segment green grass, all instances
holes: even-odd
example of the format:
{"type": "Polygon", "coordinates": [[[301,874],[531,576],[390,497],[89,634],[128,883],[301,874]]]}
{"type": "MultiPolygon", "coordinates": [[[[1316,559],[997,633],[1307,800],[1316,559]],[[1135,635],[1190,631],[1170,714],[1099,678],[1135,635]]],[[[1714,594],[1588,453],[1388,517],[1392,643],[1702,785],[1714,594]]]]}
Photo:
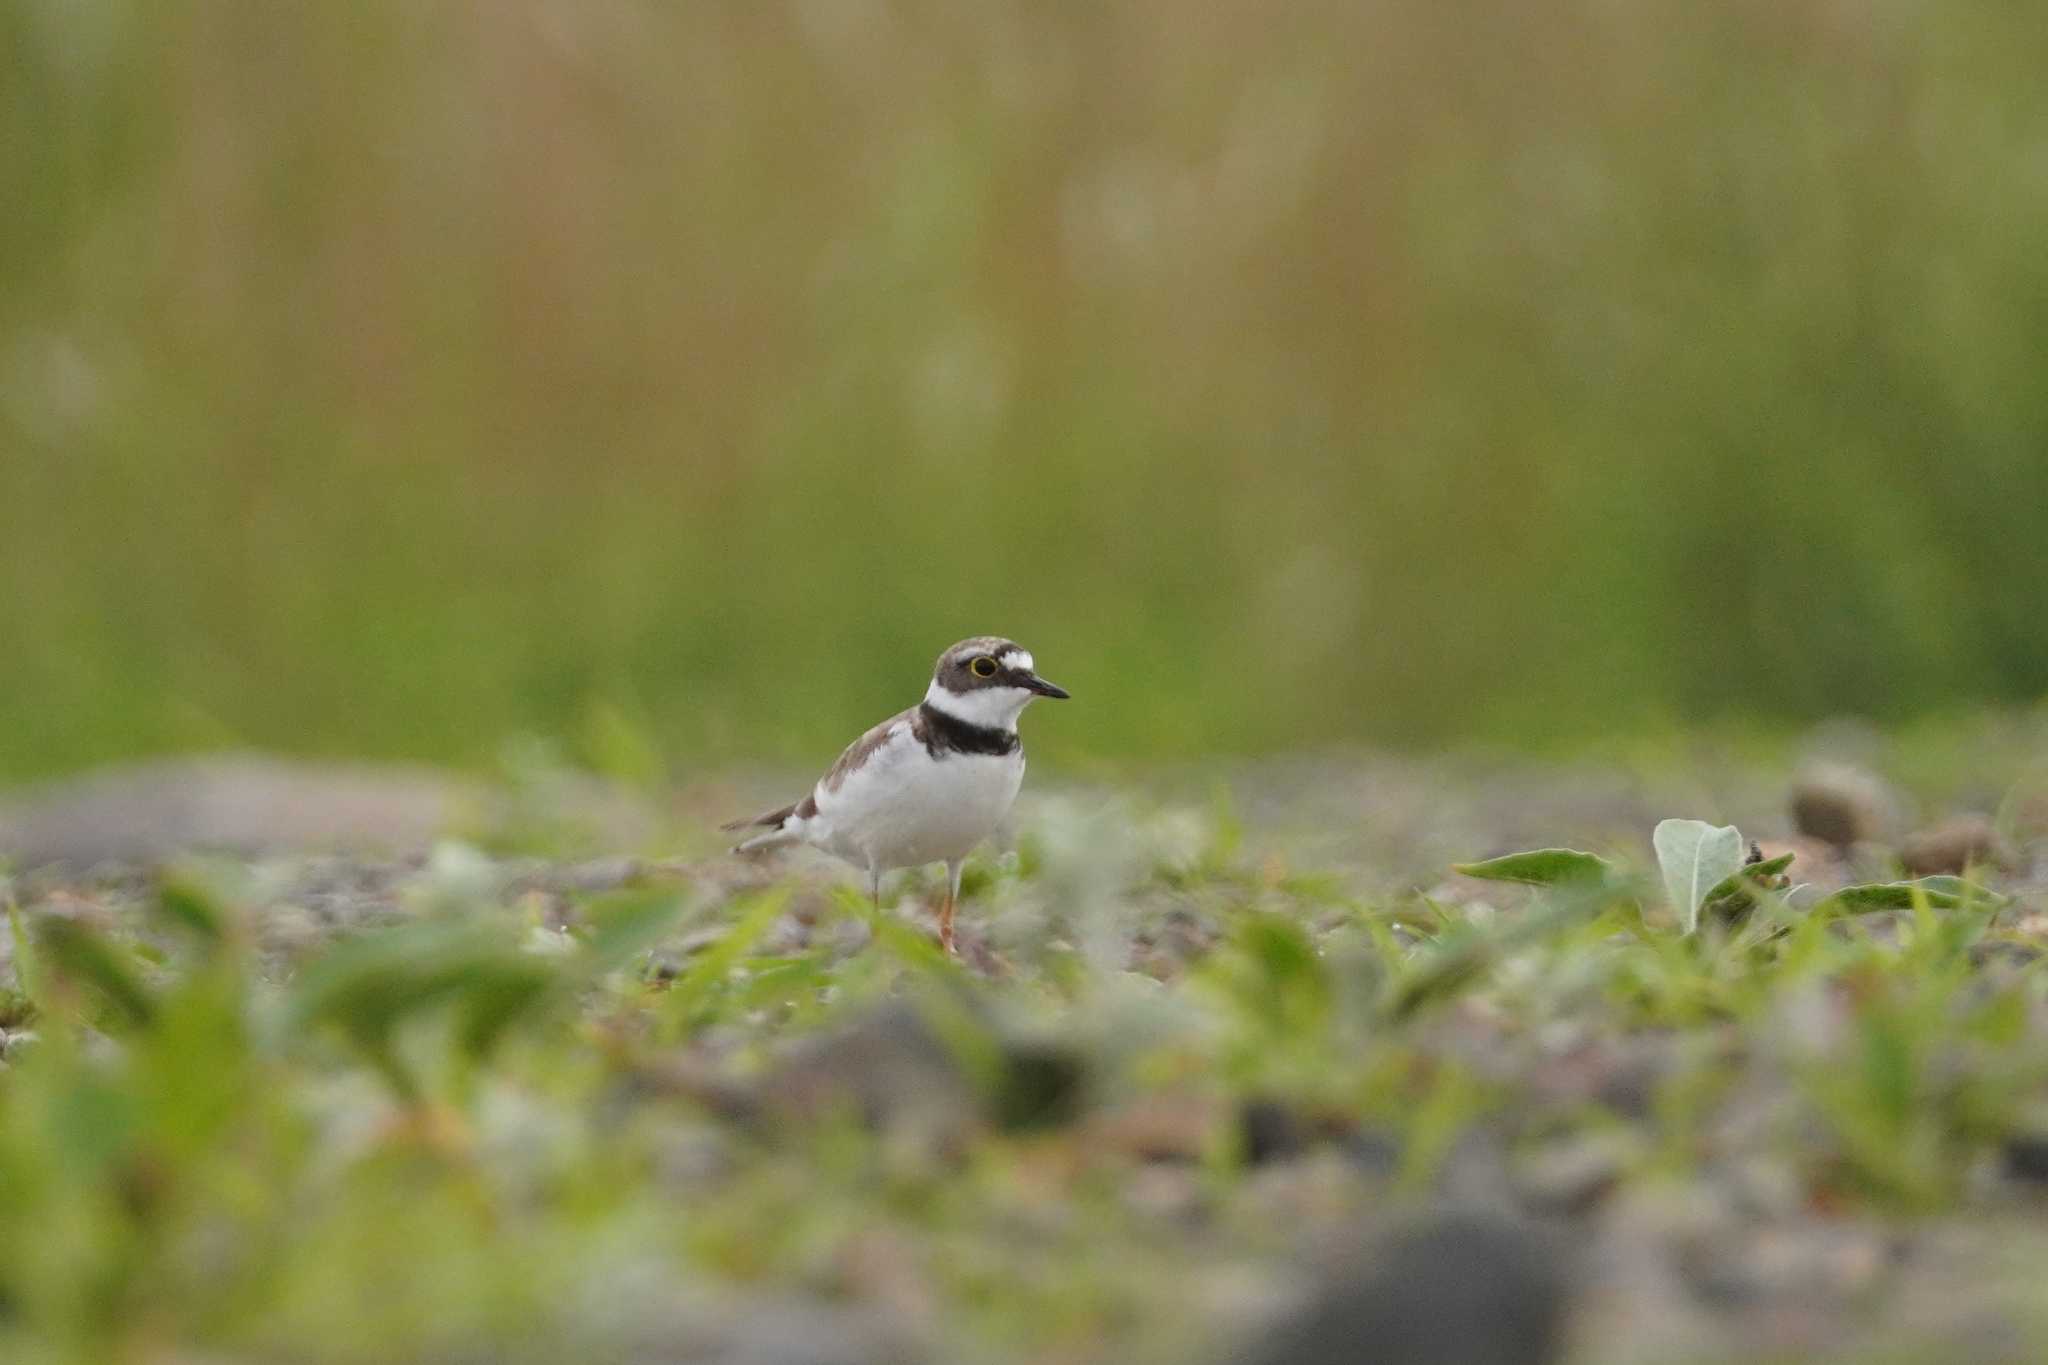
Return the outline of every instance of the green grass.
{"type": "MultiPolygon", "coordinates": [[[[2021,1189],[1996,1175],[2006,1143],[2040,1135],[2048,1089],[2037,903],[1984,900],[1864,914],[1839,901],[1796,912],[1769,896],[1735,926],[1712,914],[1689,936],[1633,847],[1552,891],[1466,880],[1421,895],[1364,870],[1297,867],[1217,809],[1104,815],[1053,804],[1024,830],[1018,853],[977,867],[963,924],[974,966],[944,959],[912,919],[925,882],[876,917],[856,895],[806,882],[748,885],[719,862],[601,895],[530,889],[533,869],[449,851],[411,875],[371,928],[308,933],[301,902],[337,872],[195,865],[158,884],[118,880],[38,893],[16,912],[0,1125],[0,1355],[23,1362],[526,1360],[629,1358],[637,1342],[705,1340],[818,1304],[844,1334],[882,1323],[910,1344],[879,1358],[1065,1362],[1207,1358],[1258,1321],[1245,1305],[1300,1283],[1301,1255],[1457,1191],[1491,1160],[1509,1183],[1491,1199],[1574,1222],[1706,1199],[1728,1225],[1671,1224],[1636,1252],[1696,1272],[1724,1235],[1787,1275],[1783,1245],[1803,1227],[1934,1247],[1958,1228],[1994,1229],[2021,1189]],[[1528,1170],[1585,1140],[1618,1154],[1594,1213],[1561,1213],[1528,1170]],[[1307,1150],[1254,1167],[1243,1118],[1255,1102],[1292,1116],[1307,1150]],[[849,1031],[866,1042],[801,1062],[849,1031]]],[[[1879,1292],[1767,1288],[1885,1335],[1836,1328],[1822,1348],[1939,1354],[1951,1323],[1911,1307],[1933,1252],[1886,1261],[1879,1292]]],[[[1968,1295],[2029,1332],[2027,1278],[1985,1270],[1968,1295]]],[[[1635,1338],[1588,1331],[1573,1359],[1629,1359],[1635,1338]]],[[[1697,1359],[1752,1358],[1732,1334],[1691,1344],[1697,1359]]],[[[1739,1300],[1713,1311],[1731,1334],[1763,1308],[1739,1300]]]]}
{"type": "Polygon", "coordinates": [[[557,6],[280,8],[173,0],[94,10],[22,2],[0,19],[0,394],[0,778],[38,775],[144,752],[225,744],[488,763],[508,736],[535,732],[595,750],[622,714],[677,759],[815,755],[903,702],[944,643],[984,629],[1020,635],[1081,699],[1040,751],[1157,756],[1476,735],[1517,741],[1732,719],[1778,726],[1845,709],[1892,720],[2048,691],[2040,508],[2048,505],[2048,391],[2036,381],[2048,330],[2047,182],[2028,172],[2048,131],[2038,27],[2024,8],[1984,1],[1853,14],[1822,0],[1731,7],[1308,4],[1286,25],[1247,5],[1188,22],[1183,6],[557,6]]]}

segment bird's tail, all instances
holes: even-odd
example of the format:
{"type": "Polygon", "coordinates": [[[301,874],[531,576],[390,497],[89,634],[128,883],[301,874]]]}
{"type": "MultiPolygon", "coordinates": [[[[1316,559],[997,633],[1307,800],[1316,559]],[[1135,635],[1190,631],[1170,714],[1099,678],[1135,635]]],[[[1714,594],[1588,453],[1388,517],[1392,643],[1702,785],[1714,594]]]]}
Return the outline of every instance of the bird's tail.
{"type": "Polygon", "coordinates": [[[723,832],[734,833],[749,830],[760,831],[734,845],[732,852],[743,853],[762,851],[782,846],[795,841],[796,835],[787,828],[792,816],[796,814],[801,803],[794,803],[756,816],[725,823],[720,827],[723,832]]]}

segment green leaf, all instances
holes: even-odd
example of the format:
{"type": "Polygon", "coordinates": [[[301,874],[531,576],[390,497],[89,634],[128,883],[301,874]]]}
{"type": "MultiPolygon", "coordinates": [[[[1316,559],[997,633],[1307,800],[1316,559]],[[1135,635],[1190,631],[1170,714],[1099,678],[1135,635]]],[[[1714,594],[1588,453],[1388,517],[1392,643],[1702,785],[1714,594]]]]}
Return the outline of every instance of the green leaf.
{"type": "Polygon", "coordinates": [[[1707,896],[1703,909],[1730,919],[1743,915],[1755,906],[1758,892],[1777,889],[1774,884],[1796,859],[1796,853],[1788,852],[1777,857],[1746,865],[1737,873],[1717,885],[1707,896]]]}
{"type": "Polygon", "coordinates": [[[209,947],[219,944],[227,936],[228,916],[209,893],[191,880],[183,877],[173,877],[165,879],[158,888],[157,908],[164,916],[180,925],[209,947]]]}
{"type": "Polygon", "coordinates": [[[19,989],[40,1016],[51,1016],[50,1002],[47,992],[48,983],[36,944],[26,928],[19,908],[10,895],[6,905],[13,942],[13,960],[19,989]]]}
{"type": "Polygon", "coordinates": [[[774,888],[747,901],[727,932],[703,951],[671,985],[670,992],[678,1018],[693,1019],[701,1016],[723,987],[729,975],[776,922],[786,906],[789,892],[783,888],[774,888]]]}
{"type": "Polygon", "coordinates": [[[866,922],[873,936],[874,943],[899,964],[933,978],[945,978],[957,972],[958,963],[940,948],[932,936],[891,911],[874,909],[865,897],[849,891],[841,898],[841,904],[851,906],[856,914],[866,922]]]}
{"type": "Polygon", "coordinates": [[[530,998],[531,987],[551,974],[547,963],[510,945],[486,927],[461,922],[429,921],[366,934],[338,945],[307,968],[284,1003],[286,1025],[300,1029],[334,1023],[366,1046],[378,1046],[405,1018],[465,996],[475,1003],[475,1017],[494,1021],[478,1027],[485,1038],[495,1036],[506,1000],[530,998]]]}
{"type": "Polygon", "coordinates": [[[589,961],[600,972],[623,966],[667,936],[685,911],[685,897],[672,890],[627,892],[596,903],[587,912],[589,926],[585,942],[589,961]]]}
{"type": "Polygon", "coordinates": [[[1997,893],[1954,876],[1941,875],[1910,881],[1864,884],[1843,888],[1825,899],[1820,904],[1854,913],[1913,908],[1922,901],[1933,910],[1950,910],[1971,904],[1988,907],[2002,903],[2007,898],[1997,893]]]}
{"type": "Polygon", "coordinates": [[[511,1027],[532,1017],[543,1004],[567,998],[569,981],[554,960],[525,951],[508,941],[501,925],[475,921],[435,919],[364,934],[337,945],[308,966],[282,1003],[282,1023],[287,1030],[305,1032],[329,1027],[343,1034],[385,1078],[400,1101],[413,1105],[426,1098],[424,1086],[400,1048],[404,1032],[414,1021],[428,1016],[453,1019],[452,1043],[469,1063],[482,1062],[511,1027]]]}
{"type": "Polygon", "coordinates": [[[1318,1025],[1330,1008],[1332,988],[1327,969],[1301,923],[1278,914],[1257,914],[1246,917],[1234,938],[1244,966],[1240,988],[1245,1003],[1278,1030],[1302,1032],[1318,1025]]]}
{"type": "Polygon", "coordinates": [[[51,916],[44,918],[39,936],[43,959],[58,972],[96,990],[132,1026],[145,1029],[155,1017],[156,1002],[121,951],[79,921],[63,916],[51,916]]]}
{"type": "Polygon", "coordinates": [[[1784,873],[1796,858],[1796,853],[1788,852],[1777,857],[1742,867],[1738,872],[1716,885],[1706,898],[1709,903],[1747,891],[1749,884],[1761,884],[1784,873]]]}
{"type": "Polygon", "coordinates": [[[1387,1012],[1394,1019],[1406,1018],[1427,1005],[1457,993],[1501,957],[1587,923],[1617,899],[1628,896],[1627,884],[1582,881],[1563,885],[1554,895],[1542,898],[1531,911],[1484,932],[1464,930],[1447,936],[1418,954],[1414,967],[1395,981],[1384,999],[1387,1012]]]}
{"type": "Polygon", "coordinates": [[[1960,902],[1970,900],[1987,905],[2006,902],[2008,897],[1958,876],[1942,874],[1925,877],[1907,885],[1918,885],[1931,895],[1953,896],[1960,902]]]}
{"type": "Polygon", "coordinates": [[[1700,821],[1675,819],[1659,822],[1653,833],[1653,843],[1669,900],[1678,913],[1683,932],[1690,934],[1697,928],[1700,910],[1714,890],[1741,871],[1746,851],[1741,835],[1734,826],[1715,827],[1700,821]]]}
{"type": "Polygon", "coordinates": [[[556,980],[544,961],[528,956],[518,963],[499,963],[499,969],[487,975],[480,975],[466,986],[459,1005],[457,1043],[471,1059],[481,1061],[487,1058],[507,1031],[545,1001],[556,980]]]}
{"type": "Polygon", "coordinates": [[[1227,784],[1219,780],[1212,787],[1210,797],[1210,839],[1202,858],[1203,870],[1219,875],[1233,866],[1241,854],[1244,838],[1244,830],[1227,784]]]}
{"type": "Polygon", "coordinates": [[[1553,848],[1511,854],[1481,862],[1454,865],[1453,870],[1462,875],[1479,879],[1512,882],[1537,886],[1551,886],[1604,880],[1613,872],[1612,864],[1597,855],[1567,848],[1553,848]]]}

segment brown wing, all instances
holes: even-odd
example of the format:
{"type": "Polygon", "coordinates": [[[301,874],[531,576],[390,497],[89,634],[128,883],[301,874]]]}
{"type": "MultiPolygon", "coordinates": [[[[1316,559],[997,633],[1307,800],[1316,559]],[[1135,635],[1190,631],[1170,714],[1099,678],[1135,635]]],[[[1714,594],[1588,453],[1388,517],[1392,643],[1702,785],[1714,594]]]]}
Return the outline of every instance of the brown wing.
{"type": "Polygon", "coordinates": [[[836,792],[854,770],[860,766],[889,739],[892,732],[898,725],[906,722],[915,723],[916,707],[895,715],[871,728],[844,751],[823,778],[820,785],[826,792],[836,792]]]}
{"type": "MultiPolygon", "coordinates": [[[[916,707],[877,724],[846,748],[821,780],[820,786],[827,792],[837,791],[851,772],[887,741],[893,729],[908,718],[914,726],[916,707]]],[[[748,818],[740,819],[720,825],[721,830],[730,833],[752,828],[779,828],[792,817],[807,819],[817,812],[814,792],[792,804],[748,818]]]]}

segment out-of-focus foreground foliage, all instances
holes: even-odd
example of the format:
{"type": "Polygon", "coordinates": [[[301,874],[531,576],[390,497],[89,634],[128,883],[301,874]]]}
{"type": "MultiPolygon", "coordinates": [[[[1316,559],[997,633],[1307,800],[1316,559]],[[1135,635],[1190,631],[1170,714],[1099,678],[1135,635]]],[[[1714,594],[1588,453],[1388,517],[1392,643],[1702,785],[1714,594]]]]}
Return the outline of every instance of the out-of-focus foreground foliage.
{"type": "Polygon", "coordinates": [[[1782,720],[1849,708],[1892,719],[1955,703],[2036,698],[2048,684],[2042,509],[2048,506],[2048,252],[2048,47],[2029,7],[1994,3],[1303,4],[733,3],[300,6],[19,0],[0,26],[0,776],[153,750],[214,743],[475,759],[524,729],[602,744],[620,716],[680,754],[820,753],[903,700],[932,652],[971,630],[1016,633],[1081,697],[1058,741],[1091,752],[1287,747],[1329,738],[1561,733],[1732,714],[1782,720]]]}
{"type": "MultiPolygon", "coordinates": [[[[1362,1232],[1444,1201],[1550,1225],[1562,1248],[1555,1279],[1517,1288],[1543,1322],[1565,1307],[1569,1360],[1749,1359],[1793,1341],[1799,1359],[1952,1359],[1977,1342],[2040,1343],[2037,1215],[2048,1109],[2041,881],[1983,870],[2010,894],[1791,904],[1763,884],[1712,899],[1696,933],[1659,883],[1640,832],[1601,861],[1544,856],[1477,867],[1550,887],[1445,879],[1426,895],[1299,868],[1216,812],[1044,807],[1015,854],[972,870],[960,965],[930,945],[915,882],[889,910],[812,881],[762,882],[724,862],[690,870],[539,864],[448,845],[422,865],[312,860],[61,883],[21,878],[0,1044],[0,1354],[15,1362],[744,1361],[1268,1361],[1256,1348],[1362,1232]],[[1961,1235],[1967,1280],[1943,1279],[1961,1235]]],[[[1409,1268],[1423,1302],[1472,1268],[1409,1268]]]]}

